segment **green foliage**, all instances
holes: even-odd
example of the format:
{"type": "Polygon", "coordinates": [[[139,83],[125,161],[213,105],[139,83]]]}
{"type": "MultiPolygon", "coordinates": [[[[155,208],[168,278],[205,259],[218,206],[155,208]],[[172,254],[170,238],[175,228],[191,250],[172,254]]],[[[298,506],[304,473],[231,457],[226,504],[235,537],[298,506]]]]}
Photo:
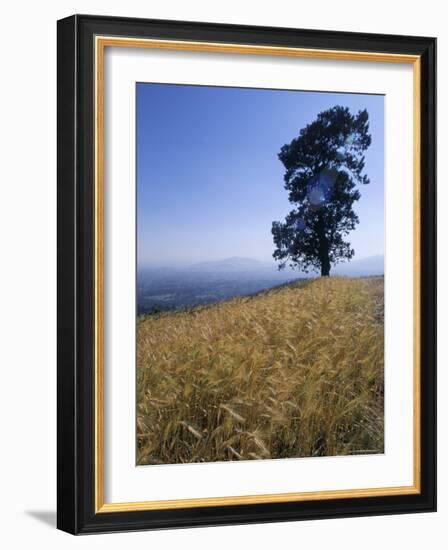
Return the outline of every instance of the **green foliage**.
{"type": "Polygon", "coordinates": [[[278,156],[285,168],[284,185],[294,209],[286,216],[285,222],[273,221],[272,232],[276,249],[273,255],[279,262],[279,268],[284,268],[287,264],[307,272],[311,269],[320,269],[322,275],[329,275],[331,266],[341,261],[350,260],[355,252],[344,238],[360,222],[352,206],[361,196],[356,184],[369,184],[369,179],[363,172],[365,163],[364,152],[371,144],[371,137],[369,133],[368,114],[366,110],[361,111],[356,115],[352,115],[347,107],[336,106],[319,114],[316,120],[301,130],[298,137],[282,147],[278,156]]]}

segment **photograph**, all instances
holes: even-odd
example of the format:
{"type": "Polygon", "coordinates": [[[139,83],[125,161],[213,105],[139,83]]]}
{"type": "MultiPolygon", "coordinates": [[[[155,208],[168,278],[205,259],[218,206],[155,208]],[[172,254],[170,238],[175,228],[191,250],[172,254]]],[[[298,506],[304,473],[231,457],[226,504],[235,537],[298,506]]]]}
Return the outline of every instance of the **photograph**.
{"type": "Polygon", "coordinates": [[[384,163],[384,94],[374,94],[136,82],[136,132],[136,462],[137,466],[214,462],[384,454],[384,290],[385,244],[384,163]]]}
{"type": "Polygon", "coordinates": [[[312,26],[265,26],[252,20],[252,12],[244,24],[173,19],[74,14],[58,20],[57,60],[57,319],[57,528],[77,534],[334,519],[436,511],[436,37],[381,31],[384,16],[370,32],[346,32],[329,18],[324,31],[312,26]]]}

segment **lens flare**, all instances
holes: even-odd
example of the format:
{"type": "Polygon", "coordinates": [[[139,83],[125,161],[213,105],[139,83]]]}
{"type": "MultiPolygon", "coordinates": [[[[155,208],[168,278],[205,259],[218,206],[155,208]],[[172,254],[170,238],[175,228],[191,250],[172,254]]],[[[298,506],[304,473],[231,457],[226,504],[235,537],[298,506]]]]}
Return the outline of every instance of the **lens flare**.
{"type": "Polygon", "coordinates": [[[354,137],[353,134],[348,134],[350,135],[346,138],[345,143],[346,146],[350,146],[353,145],[354,141],[354,137]]]}
{"type": "Polygon", "coordinates": [[[295,229],[298,231],[302,231],[305,229],[306,225],[305,220],[301,217],[300,217],[296,220],[295,225],[295,229]]]}
{"type": "Polygon", "coordinates": [[[315,208],[320,207],[324,204],[325,200],[325,198],[324,191],[320,188],[316,186],[316,187],[311,190],[308,195],[308,199],[312,206],[317,207],[315,208]]]}
{"type": "Polygon", "coordinates": [[[346,152],[345,147],[339,147],[336,152],[336,160],[340,161],[344,160],[346,156],[346,152]]]}
{"type": "Polygon", "coordinates": [[[334,189],[334,185],[337,177],[337,170],[329,169],[324,169],[323,171],[309,180],[307,187],[307,197],[312,209],[316,210],[326,205],[332,198],[334,189]]]}

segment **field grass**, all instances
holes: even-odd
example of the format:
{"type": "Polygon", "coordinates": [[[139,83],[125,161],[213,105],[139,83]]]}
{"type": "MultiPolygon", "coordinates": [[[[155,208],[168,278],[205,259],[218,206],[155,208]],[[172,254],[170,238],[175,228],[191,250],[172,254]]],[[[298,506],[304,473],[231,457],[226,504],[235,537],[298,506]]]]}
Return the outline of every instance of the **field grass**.
{"type": "Polygon", "coordinates": [[[383,278],[348,279],[331,277],[282,287],[251,297],[239,298],[186,311],[153,315],[139,320],[137,329],[137,464],[157,464],[377,453],[383,452],[384,366],[384,319],[383,278]]]}

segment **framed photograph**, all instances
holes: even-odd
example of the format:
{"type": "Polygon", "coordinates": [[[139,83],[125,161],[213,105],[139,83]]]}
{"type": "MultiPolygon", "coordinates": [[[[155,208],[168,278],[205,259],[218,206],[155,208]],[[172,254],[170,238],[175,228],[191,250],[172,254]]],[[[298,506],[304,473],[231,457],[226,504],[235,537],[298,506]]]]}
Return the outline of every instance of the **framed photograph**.
{"type": "Polygon", "coordinates": [[[72,534],[435,511],[436,505],[436,417],[435,69],[436,39],[429,38],[75,15],[58,22],[58,527],[72,534]]]}

